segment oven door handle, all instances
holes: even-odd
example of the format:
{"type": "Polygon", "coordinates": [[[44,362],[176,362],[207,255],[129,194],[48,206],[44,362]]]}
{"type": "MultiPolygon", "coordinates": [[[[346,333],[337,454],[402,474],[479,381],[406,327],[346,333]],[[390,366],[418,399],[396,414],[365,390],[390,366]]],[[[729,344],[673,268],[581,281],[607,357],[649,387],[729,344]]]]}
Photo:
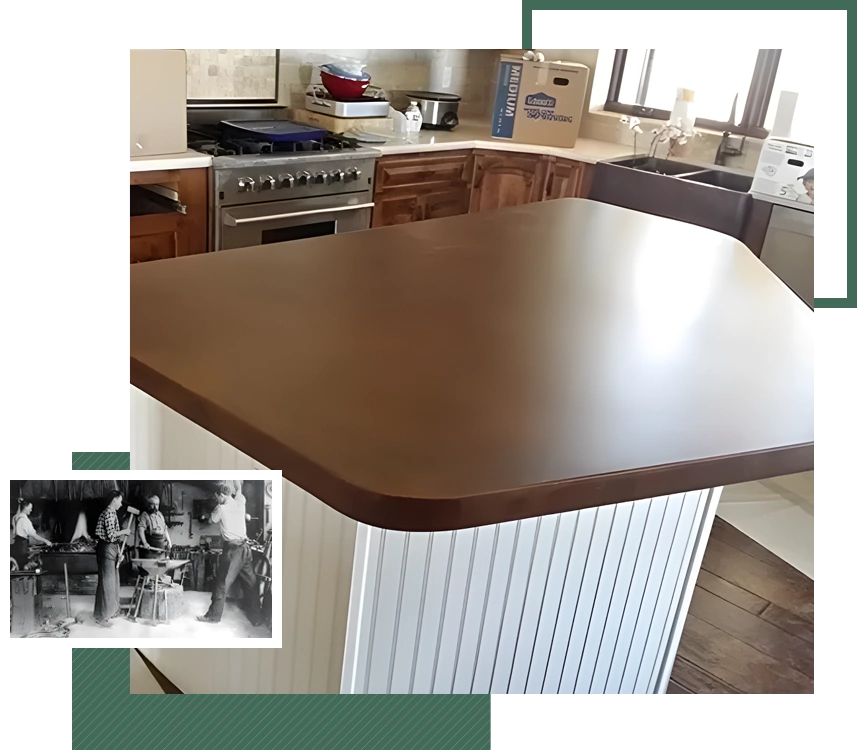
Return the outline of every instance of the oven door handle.
{"type": "Polygon", "coordinates": [[[223,221],[228,226],[237,226],[245,224],[263,222],[312,215],[324,214],[370,208],[374,206],[374,202],[364,203],[364,204],[344,206],[310,210],[256,217],[240,218],[236,218],[227,212],[224,214],[223,221]]]}

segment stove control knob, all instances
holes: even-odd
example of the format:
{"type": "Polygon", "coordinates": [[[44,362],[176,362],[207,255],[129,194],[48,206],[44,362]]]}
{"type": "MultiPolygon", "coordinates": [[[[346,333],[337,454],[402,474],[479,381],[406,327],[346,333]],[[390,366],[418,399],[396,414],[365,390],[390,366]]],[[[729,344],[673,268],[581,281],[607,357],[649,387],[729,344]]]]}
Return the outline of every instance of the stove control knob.
{"type": "Polygon", "coordinates": [[[260,190],[272,190],[276,188],[276,180],[272,176],[268,175],[264,175],[260,177],[260,190]]]}
{"type": "Polygon", "coordinates": [[[251,178],[239,178],[237,185],[238,185],[238,192],[244,192],[251,191],[254,189],[255,181],[251,178]]]}
{"type": "Polygon", "coordinates": [[[325,184],[327,180],[327,173],[323,170],[322,170],[314,174],[314,181],[319,184],[325,184]]]}
{"type": "Polygon", "coordinates": [[[361,175],[361,171],[359,169],[352,167],[347,170],[345,174],[346,179],[351,178],[349,179],[355,180],[359,179],[361,175]]]}
{"type": "Polygon", "coordinates": [[[295,183],[295,177],[291,174],[286,174],[282,178],[281,188],[290,188],[294,187],[295,183]]]}
{"type": "Polygon", "coordinates": [[[300,185],[308,185],[312,179],[312,175],[307,171],[302,171],[297,174],[297,183],[300,185]]]}
{"type": "Polygon", "coordinates": [[[345,179],[345,175],[342,171],[338,169],[330,170],[329,177],[329,181],[332,183],[339,182],[343,182],[345,179]]]}

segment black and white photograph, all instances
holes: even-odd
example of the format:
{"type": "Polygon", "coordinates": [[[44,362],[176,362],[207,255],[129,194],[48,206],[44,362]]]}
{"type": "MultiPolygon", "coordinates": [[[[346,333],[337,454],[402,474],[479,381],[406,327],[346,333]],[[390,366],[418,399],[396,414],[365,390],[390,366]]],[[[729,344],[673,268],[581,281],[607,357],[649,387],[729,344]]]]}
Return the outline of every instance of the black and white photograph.
{"type": "Polygon", "coordinates": [[[273,624],[274,579],[274,483],[268,479],[244,479],[191,477],[161,478],[161,472],[151,472],[153,479],[114,478],[75,480],[12,480],[10,490],[10,631],[13,638],[145,638],[202,640],[271,639],[273,624]]]}

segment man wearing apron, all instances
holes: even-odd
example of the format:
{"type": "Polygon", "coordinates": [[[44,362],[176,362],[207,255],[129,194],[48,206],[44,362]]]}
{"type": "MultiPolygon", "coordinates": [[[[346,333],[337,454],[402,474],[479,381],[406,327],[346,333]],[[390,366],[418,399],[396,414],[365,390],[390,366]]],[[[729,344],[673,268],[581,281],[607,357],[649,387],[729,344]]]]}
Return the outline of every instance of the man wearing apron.
{"type": "Polygon", "coordinates": [[[151,495],[147,501],[147,510],[140,515],[138,526],[140,557],[149,559],[165,557],[165,552],[170,549],[172,545],[165,519],[159,508],[160,501],[158,495],[151,495]]]}

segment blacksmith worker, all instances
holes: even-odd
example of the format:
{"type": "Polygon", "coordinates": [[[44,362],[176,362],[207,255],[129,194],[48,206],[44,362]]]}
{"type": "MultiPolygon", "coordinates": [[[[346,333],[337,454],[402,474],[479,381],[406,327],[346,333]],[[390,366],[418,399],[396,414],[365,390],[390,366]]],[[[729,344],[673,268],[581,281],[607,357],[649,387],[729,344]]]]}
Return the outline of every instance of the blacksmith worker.
{"type": "Polygon", "coordinates": [[[99,516],[95,531],[97,541],[96,552],[98,575],[95,604],[95,621],[98,626],[106,628],[113,627],[109,620],[120,615],[118,561],[121,537],[129,535],[131,529],[120,529],[117,513],[122,504],[122,494],[117,490],[112,490],[107,495],[107,506],[99,516]]]}
{"type": "Polygon", "coordinates": [[[216,484],[214,495],[217,504],[210,517],[211,523],[219,523],[222,537],[222,554],[219,562],[211,604],[207,613],[196,618],[203,622],[218,623],[222,617],[227,593],[236,579],[240,581],[244,598],[248,606],[248,618],[253,626],[261,625],[263,621],[256,576],[253,569],[252,551],[248,543],[246,528],[247,518],[244,495],[236,491],[234,485],[230,482],[223,481],[216,484]]]}
{"type": "Polygon", "coordinates": [[[802,182],[810,203],[814,204],[814,169],[810,169],[805,174],[797,179],[802,182]]]}
{"type": "Polygon", "coordinates": [[[147,498],[147,510],[140,515],[138,525],[140,556],[144,558],[158,558],[163,556],[165,551],[170,549],[172,545],[165,519],[159,509],[160,499],[155,493],[147,498]]]}
{"type": "Polygon", "coordinates": [[[19,498],[17,511],[12,520],[11,535],[12,540],[11,551],[11,556],[16,562],[21,571],[28,562],[29,552],[29,540],[33,539],[51,547],[51,542],[45,538],[37,534],[29,517],[33,508],[32,502],[19,498]]]}

